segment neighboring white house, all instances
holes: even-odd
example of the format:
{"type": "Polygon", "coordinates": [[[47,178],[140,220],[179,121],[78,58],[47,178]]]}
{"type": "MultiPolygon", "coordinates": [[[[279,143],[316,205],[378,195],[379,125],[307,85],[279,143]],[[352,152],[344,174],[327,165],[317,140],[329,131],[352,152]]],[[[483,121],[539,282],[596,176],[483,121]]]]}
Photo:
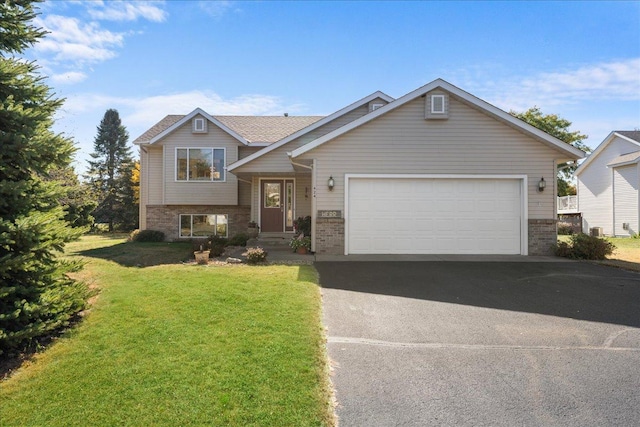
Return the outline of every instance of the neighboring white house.
{"type": "Polygon", "coordinates": [[[610,133],[596,149],[576,170],[578,202],[578,208],[582,215],[584,232],[590,232],[592,228],[602,228],[603,234],[613,236],[629,236],[637,234],[640,230],[639,206],[640,202],[639,186],[640,138],[640,131],[615,131],[610,133]]]}
{"type": "Polygon", "coordinates": [[[197,108],[186,116],[168,116],[133,142],[140,146],[141,174],[140,228],[162,230],[170,240],[217,234],[229,236],[245,230],[249,221],[258,223],[261,235],[293,233],[293,219],[311,215],[313,252],[335,254],[548,254],[556,240],[556,165],[585,157],[584,153],[439,78],[395,100],[378,91],[326,117],[266,117],[212,116],[197,108]]]}

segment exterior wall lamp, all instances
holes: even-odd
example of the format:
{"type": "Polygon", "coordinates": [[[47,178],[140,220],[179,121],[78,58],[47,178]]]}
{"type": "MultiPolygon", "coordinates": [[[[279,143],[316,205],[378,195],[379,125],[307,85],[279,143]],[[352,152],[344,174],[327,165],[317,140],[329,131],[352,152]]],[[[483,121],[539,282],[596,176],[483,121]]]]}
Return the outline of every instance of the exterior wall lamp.
{"type": "Polygon", "coordinates": [[[546,180],[545,182],[544,177],[542,177],[539,182],[538,185],[538,192],[543,192],[546,187],[546,180]]]}
{"type": "Polygon", "coordinates": [[[333,178],[331,175],[327,182],[328,188],[331,192],[332,191],[334,187],[335,183],[333,178]]]}

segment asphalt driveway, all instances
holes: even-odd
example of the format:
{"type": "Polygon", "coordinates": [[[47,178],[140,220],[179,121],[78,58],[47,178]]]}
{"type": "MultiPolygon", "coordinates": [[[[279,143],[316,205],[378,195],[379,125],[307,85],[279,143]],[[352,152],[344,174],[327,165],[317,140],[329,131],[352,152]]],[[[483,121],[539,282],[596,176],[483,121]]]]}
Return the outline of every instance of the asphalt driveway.
{"type": "Polygon", "coordinates": [[[323,289],[324,322],[327,327],[329,355],[332,361],[340,426],[574,426],[597,425],[640,426],[640,274],[586,263],[569,262],[317,262],[323,289]]]}

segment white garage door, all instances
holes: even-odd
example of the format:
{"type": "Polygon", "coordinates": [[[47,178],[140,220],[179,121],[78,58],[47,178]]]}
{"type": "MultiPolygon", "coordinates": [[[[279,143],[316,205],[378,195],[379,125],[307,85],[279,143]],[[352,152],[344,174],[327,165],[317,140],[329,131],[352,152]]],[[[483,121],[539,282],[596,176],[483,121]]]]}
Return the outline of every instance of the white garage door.
{"type": "Polygon", "coordinates": [[[372,178],[350,178],[348,198],[347,251],[352,254],[521,254],[522,199],[521,190],[521,180],[515,179],[372,178]]]}

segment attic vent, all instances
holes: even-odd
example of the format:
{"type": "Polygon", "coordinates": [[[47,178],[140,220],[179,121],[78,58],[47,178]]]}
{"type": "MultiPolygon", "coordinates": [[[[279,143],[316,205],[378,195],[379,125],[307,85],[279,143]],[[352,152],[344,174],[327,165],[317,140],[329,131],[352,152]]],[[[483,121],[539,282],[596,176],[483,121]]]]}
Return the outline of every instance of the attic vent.
{"type": "Polygon", "coordinates": [[[378,109],[383,107],[385,105],[381,103],[374,103],[372,104],[371,105],[371,111],[374,111],[378,109]]]}
{"type": "Polygon", "coordinates": [[[425,119],[448,119],[449,99],[447,94],[431,94],[426,97],[425,110],[425,119]]]}
{"type": "Polygon", "coordinates": [[[194,133],[206,133],[207,131],[206,121],[203,117],[193,118],[192,131],[194,133]]]}
{"type": "Polygon", "coordinates": [[[445,99],[444,95],[433,95],[431,98],[431,113],[434,114],[444,114],[445,112],[445,99]]]}

